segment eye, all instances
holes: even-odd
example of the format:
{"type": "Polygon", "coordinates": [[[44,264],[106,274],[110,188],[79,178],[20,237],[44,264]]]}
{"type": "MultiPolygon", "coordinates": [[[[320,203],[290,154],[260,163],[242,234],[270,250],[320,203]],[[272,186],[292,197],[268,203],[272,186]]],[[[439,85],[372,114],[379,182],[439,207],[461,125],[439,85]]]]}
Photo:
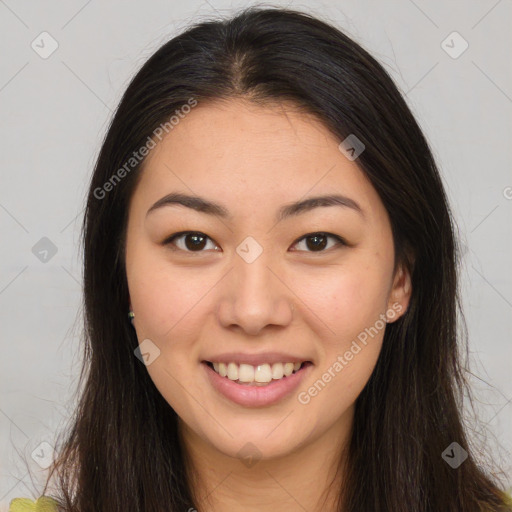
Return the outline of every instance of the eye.
{"type": "MultiPolygon", "coordinates": [[[[205,246],[205,240],[211,240],[208,236],[203,233],[199,232],[189,231],[184,232],[176,233],[167,238],[163,243],[163,245],[169,245],[174,244],[175,240],[184,239],[185,243],[185,247],[178,247],[178,249],[187,252],[202,252],[205,246]]],[[[215,243],[214,248],[218,247],[215,243]]]]}
{"type": "Polygon", "coordinates": [[[306,240],[306,248],[311,249],[305,252],[327,252],[324,250],[328,244],[327,240],[330,239],[335,241],[335,243],[329,247],[329,249],[337,245],[347,245],[345,241],[340,237],[336,235],[322,232],[312,233],[305,235],[297,241],[294,245],[306,240]]]}
{"type": "MultiPolygon", "coordinates": [[[[187,252],[203,252],[207,240],[214,241],[202,232],[186,231],[173,234],[162,243],[164,245],[176,245],[177,249],[187,252]],[[184,241],[184,246],[181,247],[175,242],[181,239],[184,241]]],[[[306,241],[307,252],[324,252],[328,243],[328,238],[335,241],[328,249],[334,246],[339,245],[343,246],[348,244],[340,237],[331,233],[317,232],[305,235],[295,242],[293,246],[297,245],[303,241],[306,241]]],[[[217,243],[212,243],[214,249],[218,248],[217,243]]]]}

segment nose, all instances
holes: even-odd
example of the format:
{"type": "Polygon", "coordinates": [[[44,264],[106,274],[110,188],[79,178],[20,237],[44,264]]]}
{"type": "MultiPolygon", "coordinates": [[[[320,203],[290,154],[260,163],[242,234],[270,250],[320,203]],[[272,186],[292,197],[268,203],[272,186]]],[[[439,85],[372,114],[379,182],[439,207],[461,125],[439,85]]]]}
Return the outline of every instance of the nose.
{"type": "Polygon", "coordinates": [[[218,319],[223,327],[231,329],[239,329],[249,335],[255,336],[259,334],[266,328],[273,328],[284,327],[291,322],[293,315],[293,293],[290,289],[283,272],[279,270],[279,265],[273,264],[264,252],[256,260],[249,263],[235,254],[233,268],[223,280],[224,284],[221,290],[221,296],[217,310],[218,319]]]}

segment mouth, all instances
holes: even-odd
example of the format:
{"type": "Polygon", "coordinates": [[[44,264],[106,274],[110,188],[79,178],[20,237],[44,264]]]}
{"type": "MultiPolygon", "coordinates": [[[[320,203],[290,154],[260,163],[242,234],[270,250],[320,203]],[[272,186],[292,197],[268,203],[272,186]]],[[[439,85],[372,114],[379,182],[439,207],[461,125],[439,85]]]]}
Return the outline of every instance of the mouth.
{"type": "Polygon", "coordinates": [[[202,361],[201,365],[205,371],[207,380],[215,391],[232,403],[249,408],[255,408],[266,407],[277,404],[285,399],[289,399],[303,382],[309,378],[309,374],[313,369],[313,363],[309,361],[290,363],[259,364],[255,366],[243,364],[202,361]],[[265,382],[257,382],[261,379],[265,382]]]}
{"type": "Polygon", "coordinates": [[[295,362],[279,362],[271,364],[266,363],[254,365],[232,362],[226,363],[220,362],[202,361],[219,376],[240,385],[264,387],[288,378],[296,374],[307,367],[312,365],[311,361],[295,362]]]}

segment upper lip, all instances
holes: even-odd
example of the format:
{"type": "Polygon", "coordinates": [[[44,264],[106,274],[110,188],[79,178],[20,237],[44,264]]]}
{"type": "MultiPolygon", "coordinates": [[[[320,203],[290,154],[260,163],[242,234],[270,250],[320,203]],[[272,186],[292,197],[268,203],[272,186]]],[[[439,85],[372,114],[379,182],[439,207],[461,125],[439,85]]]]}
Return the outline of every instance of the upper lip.
{"type": "Polygon", "coordinates": [[[255,365],[268,363],[268,364],[293,362],[303,362],[310,361],[310,359],[296,355],[279,352],[270,352],[254,354],[250,354],[238,352],[233,352],[229,353],[225,353],[217,355],[213,355],[203,360],[209,362],[224,363],[226,364],[231,363],[255,365]]]}

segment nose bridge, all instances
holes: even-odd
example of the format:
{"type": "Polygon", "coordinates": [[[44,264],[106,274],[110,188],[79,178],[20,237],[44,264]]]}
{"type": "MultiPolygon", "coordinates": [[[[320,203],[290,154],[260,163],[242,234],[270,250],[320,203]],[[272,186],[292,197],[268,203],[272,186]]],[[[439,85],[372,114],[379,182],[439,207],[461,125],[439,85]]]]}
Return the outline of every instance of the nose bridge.
{"type": "Polygon", "coordinates": [[[247,237],[236,247],[236,254],[233,254],[233,267],[230,275],[228,288],[223,295],[220,311],[220,321],[225,326],[236,324],[249,333],[256,334],[267,324],[285,324],[290,318],[290,301],[287,297],[287,288],[275,274],[279,265],[275,258],[276,254],[270,246],[266,246],[265,242],[259,243],[254,237],[247,237]]]}
{"type": "Polygon", "coordinates": [[[275,277],[270,270],[272,264],[273,252],[267,240],[258,242],[253,236],[247,236],[236,248],[236,257],[234,254],[234,266],[235,292],[239,301],[250,306],[251,302],[255,304],[263,300],[271,301],[275,299],[273,295],[273,291],[275,287],[272,282],[275,277]]]}

